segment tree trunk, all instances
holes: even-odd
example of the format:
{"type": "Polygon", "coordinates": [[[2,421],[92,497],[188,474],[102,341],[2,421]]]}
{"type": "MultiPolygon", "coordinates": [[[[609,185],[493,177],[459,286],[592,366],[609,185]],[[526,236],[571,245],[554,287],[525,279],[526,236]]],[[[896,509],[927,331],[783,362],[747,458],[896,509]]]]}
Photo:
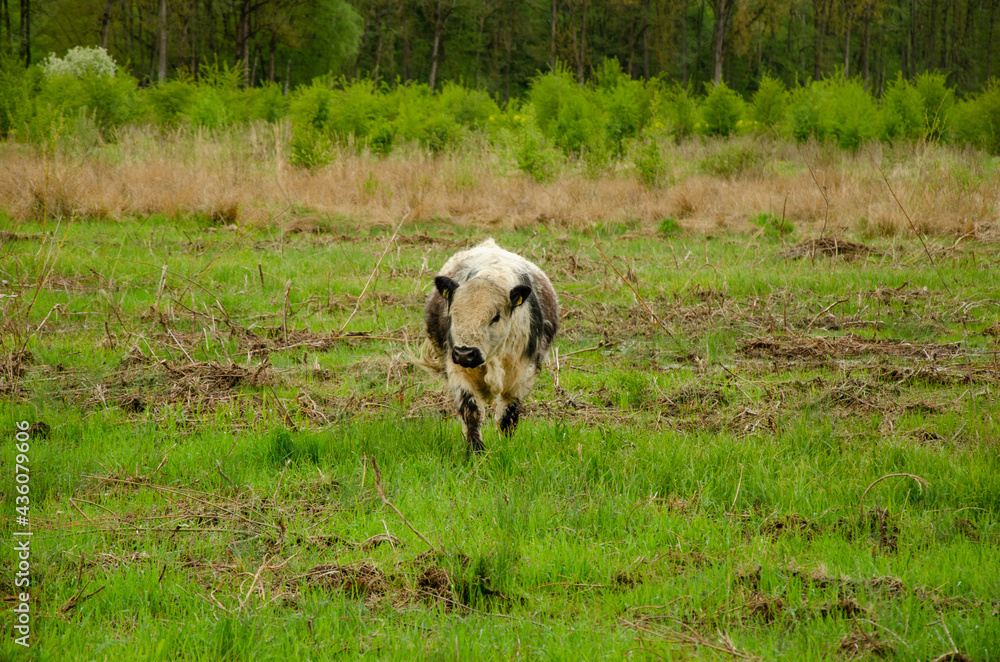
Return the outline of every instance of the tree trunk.
{"type": "Polygon", "coordinates": [[[714,68],[713,81],[717,86],[722,80],[722,74],[725,42],[725,38],[728,27],[728,23],[732,14],[736,0],[712,0],[712,6],[716,19],[713,38],[714,44],[714,68]]]}
{"type": "Polygon", "coordinates": [[[993,42],[995,16],[995,12],[998,0],[991,0],[990,5],[990,13],[987,42],[986,65],[986,80],[989,81],[992,76],[993,42]]]}
{"type": "Polygon", "coordinates": [[[816,30],[815,43],[814,80],[819,80],[822,74],[823,54],[830,8],[833,0],[813,0],[814,12],[814,19],[816,30]]]}
{"type": "Polygon", "coordinates": [[[580,52],[577,61],[578,84],[583,85],[585,77],[586,40],[587,38],[587,20],[589,5],[589,0],[583,0],[583,6],[581,26],[580,52]]]}
{"type": "Polygon", "coordinates": [[[162,84],[166,81],[167,71],[168,48],[167,37],[167,0],[159,0],[158,31],[158,43],[159,47],[158,68],[158,82],[162,84]]]}
{"type": "Polygon", "coordinates": [[[31,55],[30,42],[31,38],[30,19],[30,0],[20,0],[20,21],[19,30],[21,41],[21,58],[26,68],[31,65],[31,55]]]}
{"type": "Polygon", "coordinates": [[[853,13],[854,11],[853,0],[846,0],[847,7],[846,10],[847,14],[846,19],[846,33],[844,59],[844,76],[845,80],[850,78],[850,61],[851,39],[851,32],[853,20],[853,13]]]}
{"type": "Polygon", "coordinates": [[[557,17],[557,0],[552,0],[551,3],[550,39],[550,70],[555,73],[556,65],[556,39],[557,17]]]}
{"type": "Polygon", "coordinates": [[[250,54],[249,50],[250,44],[250,26],[251,4],[250,0],[241,0],[239,7],[239,12],[237,22],[236,44],[237,50],[237,60],[243,73],[243,84],[244,88],[249,87],[250,79],[250,54]]]}
{"type": "Polygon", "coordinates": [[[872,2],[866,2],[865,6],[863,39],[862,50],[862,62],[864,82],[866,90],[869,89],[870,65],[870,50],[871,32],[872,6],[872,2]]]}
{"type": "MultiPolygon", "coordinates": [[[[680,21],[681,39],[681,76],[682,86],[686,88],[688,83],[688,54],[687,31],[687,15],[689,0],[684,0],[681,6],[681,17],[680,21]]],[[[645,47],[646,37],[644,33],[644,45],[645,47]]],[[[646,80],[648,80],[648,68],[646,74],[646,80]]],[[[647,17],[647,27],[648,25],[648,15],[647,17]]],[[[648,10],[648,1],[646,4],[648,10]]]]}
{"type": "Polygon", "coordinates": [[[384,31],[380,29],[377,43],[373,73],[373,83],[377,88],[380,72],[380,67],[383,50],[384,31]]]}
{"type": "Polygon", "coordinates": [[[432,94],[435,88],[437,70],[439,62],[440,47],[442,34],[443,25],[440,20],[435,20],[434,28],[431,63],[429,79],[429,87],[432,94]]]}
{"type": "Polygon", "coordinates": [[[699,12],[696,31],[696,54],[694,70],[694,75],[699,76],[702,57],[702,43],[704,20],[706,0],[702,0],[699,12]]]}
{"type": "Polygon", "coordinates": [[[276,63],[275,59],[276,53],[276,37],[274,32],[272,31],[270,35],[269,45],[268,66],[268,82],[272,84],[275,83],[275,77],[276,73],[275,69],[276,63]]]}
{"type": "MultiPolygon", "coordinates": [[[[107,0],[104,10],[101,17],[101,35],[100,46],[107,51],[109,37],[113,0],[107,0]]],[[[9,32],[9,18],[6,9],[8,0],[4,0],[3,4],[4,6],[3,12],[8,21],[8,34],[9,32]]]]}
{"type": "Polygon", "coordinates": [[[251,86],[255,85],[257,80],[257,72],[260,61],[260,48],[255,46],[254,51],[253,63],[249,80],[251,86]]]}
{"type": "Polygon", "coordinates": [[[400,30],[402,69],[402,82],[407,83],[412,77],[412,62],[409,31],[409,24],[403,9],[405,5],[401,4],[399,15],[401,27],[400,30]]]}

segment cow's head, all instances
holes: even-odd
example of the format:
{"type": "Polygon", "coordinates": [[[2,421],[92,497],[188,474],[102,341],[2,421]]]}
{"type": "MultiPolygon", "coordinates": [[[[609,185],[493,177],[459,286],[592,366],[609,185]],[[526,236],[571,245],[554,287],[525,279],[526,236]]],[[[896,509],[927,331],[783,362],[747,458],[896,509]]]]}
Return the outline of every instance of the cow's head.
{"type": "MultiPolygon", "coordinates": [[[[467,368],[474,368],[490,360],[505,344],[515,327],[512,321],[515,311],[527,301],[532,291],[530,285],[523,284],[507,290],[484,278],[475,278],[462,285],[445,276],[435,277],[436,289],[449,304],[450,327],[449,334],[452,346],[451,359],[455,364],[467,368]]],[[[527,336],[529,323],[525,321],[524,331],[527,336]]]]}

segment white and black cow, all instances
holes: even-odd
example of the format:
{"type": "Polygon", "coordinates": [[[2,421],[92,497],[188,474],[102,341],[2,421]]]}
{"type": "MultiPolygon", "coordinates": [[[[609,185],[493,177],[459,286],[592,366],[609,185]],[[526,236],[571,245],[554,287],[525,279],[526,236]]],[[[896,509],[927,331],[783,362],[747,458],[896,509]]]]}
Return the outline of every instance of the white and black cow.
{"type": "Polygon", "coordinates": [[[426,325],[431,352],[425,364],[446,376],[448,388],[463,424],[469,452],[483,450],[481,426],[484,411],[492,405],[500,434],[511,435],[518,425],[522,403],[530,391],[558,328],[559,312],[556,294],[547,276],[533,263],[499,247],[491,238],[470,249],[457,253],[447,261],[435,279],[435,288],[426,305],[426,325]]]}

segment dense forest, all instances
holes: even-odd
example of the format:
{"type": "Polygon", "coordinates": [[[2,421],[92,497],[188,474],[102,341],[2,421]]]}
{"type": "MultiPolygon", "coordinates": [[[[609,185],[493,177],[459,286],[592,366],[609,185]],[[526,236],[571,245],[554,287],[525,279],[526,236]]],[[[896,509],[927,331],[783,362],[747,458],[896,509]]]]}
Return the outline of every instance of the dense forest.
{"type": "Polygon", "coordinates": [[[533,76],[561,62],[579,81],[589,78],[606,58],[617,58],[624,72],[635,79],[666,78],[700,92],[707,81],[721,81],[744,95],[752,94],[765,73],[791,85],[834,75],[857,77],[878,97],[899,74],[908,79],[929,71],[941,72],[959,93],[980,90],[997,71],[996,37],[1000,0],[563,0],[22,0],[0,0],[0,43],[7,52],[6,63],[36,64],[51,51],[61,55],[74,45],[102,46],[143,84],[188,76],[197,79],[207,65],[226,65],[242,72],[245,87],[275,82],[286,90],[327,73],[384,82],[421,81],[433,89],[446,80],[487,91],[501,103],[524,94],[533,76]]]}

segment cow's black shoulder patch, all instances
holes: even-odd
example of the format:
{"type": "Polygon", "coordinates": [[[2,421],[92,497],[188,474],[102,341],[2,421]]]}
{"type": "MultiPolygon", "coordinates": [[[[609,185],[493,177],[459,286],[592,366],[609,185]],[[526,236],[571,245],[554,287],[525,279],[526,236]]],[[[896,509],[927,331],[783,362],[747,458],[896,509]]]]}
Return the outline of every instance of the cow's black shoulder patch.
{"type": "MultiPolygon", "coordinates": [[[[533,287],[527,301],[527,305],[530,317],[530,328],[528,340],[524,355],[526,357],[534,357],[538,351],[539,342],[542,336],[544,328],[544,324],[541,307],[533,287]]],[[[525,273],[521,275],[520,280],[521,284],[528,286],[532,286],[532,281],[529,275],[525,273]]]]}

